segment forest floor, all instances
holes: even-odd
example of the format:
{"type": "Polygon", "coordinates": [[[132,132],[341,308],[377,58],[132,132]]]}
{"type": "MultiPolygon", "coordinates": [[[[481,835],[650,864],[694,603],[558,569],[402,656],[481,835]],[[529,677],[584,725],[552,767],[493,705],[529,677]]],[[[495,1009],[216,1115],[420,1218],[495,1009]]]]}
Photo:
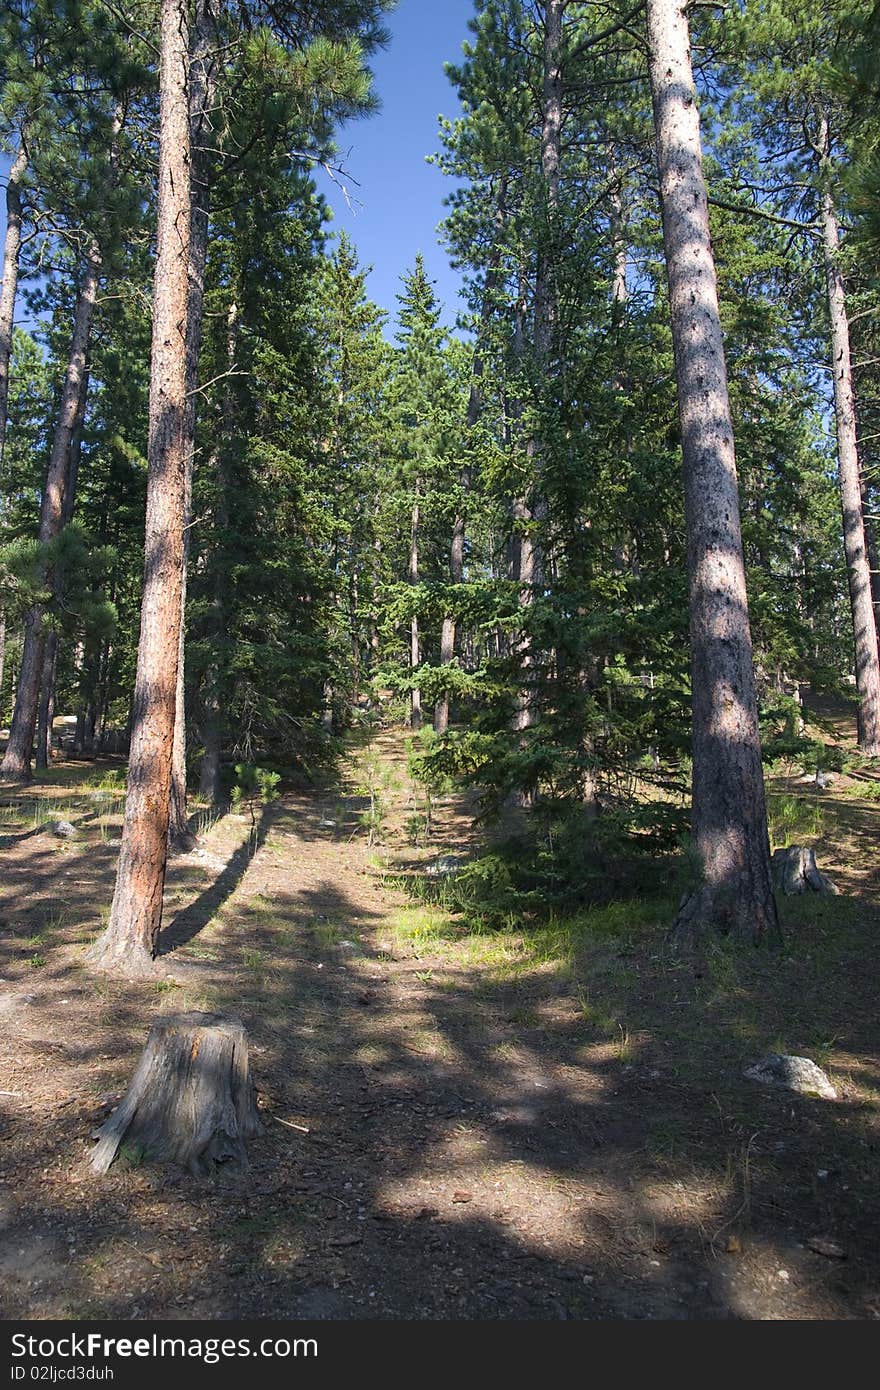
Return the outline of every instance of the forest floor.
{"type": "Polygon", "coordinates": [[[81,957],[109,912],[121,815],[120,764],[62,764],[32,788],[0,794],[0,1313],[4,1318],[787,1319],[880,1318],[880,1185],[877,1178],[880,1053],[877,1023],[880,915],[880,776],[841,776],[823,793],[790,775],[772,788],[810,813],[821,867],[840,883],[841,897],[784,903],[788,946],[776,954],[717,948],[699,963],[676,960],[664,947],[669,901],[619,903],[550,929],[477,934],[400,886],[441,854],[468,855],[476,845],[463,802],[451,796],[440,807],[429,847],[411,846],[404,737],[389,730],[376,739],[397,808],[374,849],[360,827],[363,749],[353,748],[337,785],[284,796],[251,821],[231,814],[204,827],[195,853],[175,859],[167,878],[164,980],[128,985],[89,972],[81,957]],[[247,1024],[265,1133],[250,1144],[251,1172],[210,1182],[136,1163],[95,1179],[84,1167],[93,1132],[125,1090],[154,1017],[202,1007],[236,1014],[247,1024]],[[743,1068],[772,1050],[809,1056],[828,1070],[839,1093],[836,1103],[768,1089],[742,1078],[743,1068]],[[61,841],[47,827],[61,816],[77,824],[77,838],[61,841]]]}

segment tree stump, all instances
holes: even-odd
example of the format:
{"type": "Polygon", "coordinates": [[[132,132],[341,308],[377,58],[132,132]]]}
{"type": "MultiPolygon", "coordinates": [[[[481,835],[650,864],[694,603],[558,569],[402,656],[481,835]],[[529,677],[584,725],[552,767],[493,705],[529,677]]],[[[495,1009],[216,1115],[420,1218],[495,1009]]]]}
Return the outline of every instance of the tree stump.
{"type": "Polygon", "coordinates": [[[772,868],[774,884],[787,896],[797,895],[812,891],[820,893],[837,895],[839,890],[817,867],[814,849],[797,846],[776,850],[772,857],[772,868]]]}
{"type": "Polygon", "coordinates": [[[247,1033],[241,1021],[215,1014],[194,1012],[164,1017],[153,1024],[138,1065],[124,1099],[98,1133],[89,1166],[97,1173],[106,1173],[121,1147],[142,1158],[184,1166],[197,1176],[211,1175],[217,1165],[228,1163],[242,1170],[248,1168],[244,1141],[262,1131],[249,1072],[247,1033]]]}

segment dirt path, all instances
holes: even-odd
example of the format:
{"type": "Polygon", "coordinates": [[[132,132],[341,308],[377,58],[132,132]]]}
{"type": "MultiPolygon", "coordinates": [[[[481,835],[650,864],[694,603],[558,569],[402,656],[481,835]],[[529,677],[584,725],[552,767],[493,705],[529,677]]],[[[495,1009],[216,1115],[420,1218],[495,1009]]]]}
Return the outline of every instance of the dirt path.
{"type": "MultiPolygon", "coordinates": [[[[0,1196],[0,1313],[10,1317],[559,1318],[880,1317],[876,1167],[878,1068],[873,1024],[876,905],[858,900],[845,937],[834,941],[835,968],[846,973],[847,1004],[826,1058],[842,1094],[836,1105],[751,1087],[740,1075],[805,1001],[823,1034],[819,948],[829,920],[814,913],[815,952],[773,966],[778,1017],[744,1014],[721,960],[706,980],[660,957],[642,910],[638,933],[591,948],[577,968],[515,935],[461,938],[389,886],[383,858],[357,829],[363,802],[348,788],[287,797],[268,810],[256,837],[245,820],[227,817],[202,836],[199,851],[174,865],[168,884],[165,939],[175,985],[125,986],[92,976],[79,963],[112,892],[114,804],[83,824],[82,788],[52,788],[56,809],[77,796],[82,834],[68,843],[20,822],[3,840],[0,910],[0,1092],[0,1196]],[[94,1180],[81,1176],[91,1132],[124,1090],[153,1015],[188,1008],[220,1008],[247,1022],[266,1129],[252,1147],[251,1174],[212,1185],[138,1166],[94,1180]],[[845,1260],[809,1248],[816,1236],[837,1242],[845,1260]],[[601,1019],[594,998],[609,1006],[622,999],[611,1021],[601,1019]]],[[[454,801],[442,808],[430,851],[405,847],[406,789],[401,787],[389,854],[398,870],[467,846],[468,826],[454,801]]],[[[404,780],[399,736],[383,737],[382,758],[404,780]]]]}

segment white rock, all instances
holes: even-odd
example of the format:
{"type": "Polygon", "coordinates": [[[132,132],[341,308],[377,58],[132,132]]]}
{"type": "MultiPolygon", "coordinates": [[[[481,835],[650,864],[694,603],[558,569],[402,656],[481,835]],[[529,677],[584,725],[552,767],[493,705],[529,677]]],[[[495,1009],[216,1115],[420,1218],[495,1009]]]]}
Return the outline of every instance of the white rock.
{"type": "Polygon", "coordinates": [[[78,834],[77,828],[69,821],[64,820],[60,820],[51,823],[50,829],[52,834],[58,838],[67,839],[72,839],[77,838],[78,834]]]}
{"type": "Polygon", "coordinates": [[[759,1062],[745,1069],[743,1077],[763,1084],[781,1088],[807,1095],[817,1095],[823,1099],[837,1100],[837,1092],[827,1076],[812,1060],[796,1056],[771,1054],[759,1062]]]}

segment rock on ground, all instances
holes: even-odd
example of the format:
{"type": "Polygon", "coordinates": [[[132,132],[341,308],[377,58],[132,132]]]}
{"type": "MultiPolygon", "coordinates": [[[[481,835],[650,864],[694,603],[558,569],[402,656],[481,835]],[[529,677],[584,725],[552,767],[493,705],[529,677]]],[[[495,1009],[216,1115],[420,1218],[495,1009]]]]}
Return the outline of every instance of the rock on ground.
{"type": "Polygon", "coordinates": [[[837,1100],[837,1092],[826,1074],[810,1059],[788,1055],[772,1054],[744,1070],[745,1078],[764,1084],[778,1087],[808,1095],[817,1095],[824,1099],[837,1100]]]}

